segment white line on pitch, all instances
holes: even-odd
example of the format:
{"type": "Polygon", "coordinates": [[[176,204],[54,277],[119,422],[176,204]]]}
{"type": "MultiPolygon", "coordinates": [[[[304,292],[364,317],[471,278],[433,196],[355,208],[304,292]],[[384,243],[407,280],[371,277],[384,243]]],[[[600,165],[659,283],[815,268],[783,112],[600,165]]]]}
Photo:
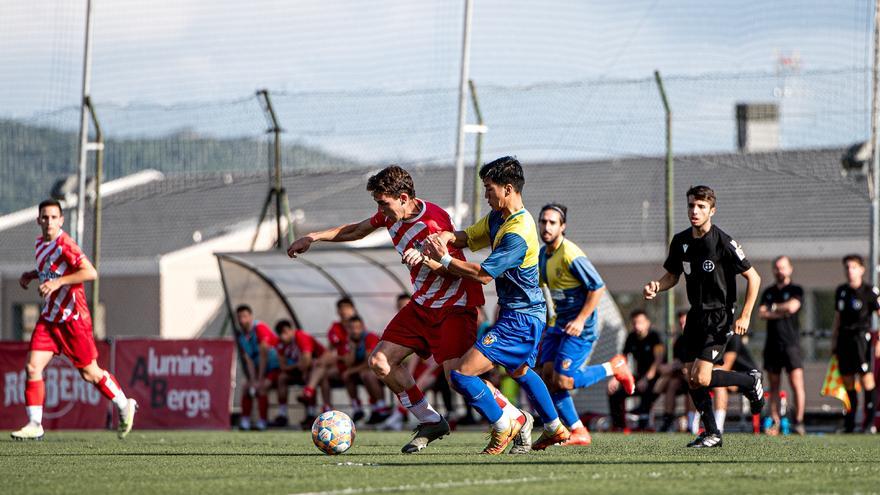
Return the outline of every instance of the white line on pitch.
{"type": "Polygon", "coordinates": [[[388,493],[432,489],[455,488],[459,487],[489,485],[497,485],[521,483],[529,483],[560,480],[567,478],[562,476],[556,476],[552,478],[546,477],[530,477],[503,479],[487,480],[471,480],[429,483],[410,484],[394,486],[378,487],[350,488],[335,490],[311,492],[299,492],[290,495],[353,495],[371,493],[388,493]]]}

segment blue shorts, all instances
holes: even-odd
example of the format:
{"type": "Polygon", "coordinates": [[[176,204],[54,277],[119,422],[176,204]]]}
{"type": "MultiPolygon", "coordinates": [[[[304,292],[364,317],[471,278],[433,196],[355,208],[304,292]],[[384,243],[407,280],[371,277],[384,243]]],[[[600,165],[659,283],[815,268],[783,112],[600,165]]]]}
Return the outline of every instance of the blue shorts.
{"type": "Polygon", "coordinates": [[[584,332],[581,336],[575,337],[564,333],[560,327],[549,327],[542,338],[538,363],[542,365],[548,362],[554,362],[554,370],[561,375],[571,377],[585,365],[591,354],[592,348],[596,340],[596,332],[584,332]]]}
{"type": "Polygon", "coordinates": [[[490,327],[484,336],[476,341],[475,347],[491,361],[511,371],[519,369],[524,363],[533,368],[537,355],[537,350],[541,334],[546,323],[544,318],[520,312],[509,310],[502,310],[495,324],[490,327]]]}

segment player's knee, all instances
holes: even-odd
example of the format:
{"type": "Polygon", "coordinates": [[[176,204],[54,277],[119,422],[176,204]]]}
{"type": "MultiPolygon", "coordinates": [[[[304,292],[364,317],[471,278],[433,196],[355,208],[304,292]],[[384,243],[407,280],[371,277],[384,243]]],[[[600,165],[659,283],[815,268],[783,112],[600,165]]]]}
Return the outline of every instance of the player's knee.
{"type": "Polygon", "coordinates": [[[703,374],[700,373],[696,374],[692,374],[689,380],[689,384],[691,388],[695,388],[708,387],[711,381],[711,374],[703,374]]]}
{"type": "Polygon", "coordinates": [[[26,367],[26,372],[29,380],[38,380],[42,379],[43,366],[42,367],[30,362],[27,362],[26,367]]]}
{"type": "Polygon", "coordinates": [[[574,387],[574,378],[570,377],[564,375],[556,374],[553,379],[552,386],[555,390],[572,390],[574,387]]]}
{"type": "Polygon", "coordinates": [[[384,353],[374,351],[370,356],[368,360],[368,364],[373,373],[380,378],[387,376],[390,372],[390,366],[387,357],[384,353]]]}

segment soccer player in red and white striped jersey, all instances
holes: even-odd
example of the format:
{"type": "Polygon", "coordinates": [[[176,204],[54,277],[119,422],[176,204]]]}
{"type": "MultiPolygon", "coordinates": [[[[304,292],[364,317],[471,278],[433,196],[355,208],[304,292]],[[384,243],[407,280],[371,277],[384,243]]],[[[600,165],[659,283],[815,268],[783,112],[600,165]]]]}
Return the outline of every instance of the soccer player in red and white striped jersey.
{"type": "MultiPolygon", "coordinates": [[[[414,352],[424,359],[433,356],[447,374],[456,367],[459,359],[475,343],[477,326],[477,307],[484,304],[482,288],[478,282],[451,275],[440,263],[421,257],[420,245],[430,234],[455,230],[449,214],[439,206],[416,197],[414,183],[409,173],[399,166],[389,166],[369,178],[367,187],[379,209],[371,218],[309,234],[294,241],[288,249],[289,256],[294,257],[307,251],[313,242],[345,242],[360,239],[383,227],[387,229],[398,252],[409,266],[413,291],[412,299],[387,326],[377,347],[369,358],[370,367],[383,382],[396,393],[401,403],[418,419],[420,423],[412,440],[401,449],[405,453],[415,453],[426,447],[428,443],[449,433],[449,425],[429,403],[402,362],[414,352]]],[[[449,252],[456,259],[465,260],[462,250],[454,249],[449,252]]]]}
{"type": "Polygon", "coordinates": [[[40,439],[44,433],[41,422],[45,391],[42,372],[55,355],[62,353],[68,357],[86,381],[95,385],[102,395],[114,403],[119,412],[120,419],[118,436],[123,439],[131,430],[136,409],[136,400],[126,398],[114,376],[97,365],[98,355],[93,336],[91,318],[86,302],[83,283],[97,278],[96,270],[73,239],[62,230],[64,218],[60,202],[53,200],[46,200],[39,204],[37,222],[42,232],[35,245],[35,270],[23,273],[20,278],[20,286],[26,290],[32,280],[39,280],[39,293],[44,298],[41,314],[32,335],[26,370],[25,400],[29,422],[26,426],[10,435],[16,440],[40,439]]]}

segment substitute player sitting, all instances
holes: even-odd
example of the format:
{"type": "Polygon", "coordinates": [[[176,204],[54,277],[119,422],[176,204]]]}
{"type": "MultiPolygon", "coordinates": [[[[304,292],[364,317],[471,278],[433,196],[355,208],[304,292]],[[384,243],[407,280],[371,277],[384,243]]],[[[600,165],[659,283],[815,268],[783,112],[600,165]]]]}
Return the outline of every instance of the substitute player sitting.
{"type": "Polygon", "coordinates": [[[716,195],[708,186],[694,186],[686,192],[688,214],[691,227],[675,235],[669,247],[669,253],[663,265],[665,273],[660,279],[648,282],[643,289],[645,299],[653,300],[659,292],[673,288],[684,272],[688,299],[691,308],[687,316],[684,334],[686,354],[685,358],[691,397],[696,408],[700,412],[705,431],[687,446],[696,448],[722,447],[722,437],[715,420],[709,388],[736,386],[750,399],[752,414],[760,413],[764,404],[761,372],[757,370],[744,373],[714,369],[721,362],[728,340],[733,333],[744,335],[748,330],[751,316],[760,288],[760,277],[747,259],[740,245],[710,221],[716,212],[716,195]],[[736,275],[742,275],[747,281],[745,303],[738,319],[733,321],[736,311],[736,275]]]}
{"type": "MultiPolygon", "coordinates": [[[[294,327],[289,320],[280,320],[274,327],[279,339],[276,349],[279,357],[280,373],[277,384],[278,406],[278,417],[274,422],[274,426],[286,426],[288,422],[288,389],[290,385],[302,385],[305,390],[311,390],[310,396],[315,398],[315,390],[321,383],[327,368],[321,363],[321,359],[327,351],[314,337],[305,331],[294,327]]],[[[303,428],[309,427],[317,415],[316,401],[306,402],[306,413],[302,424],[303,428]]]]}
{"type": "Polygon", "coordinates": [[[462,358],[457,369],[450,373],[450,384],[492,424],[489,443],[482,453],[497,455],[502,453],[524,428],[529,431],[528,417],[496,391],[496,395],[479,377],[500,364],[526,390],[532,403],[544,421],[544,431],[532,447],[539,450],[568,440],[570,433],[560,420],[546,385],[531,368],[535,364],[538,344],[546,322],[546,304],[539,284],[538,261],[539,246],[535,224],[531,215],[524,207],[521,193],[525,180],[520,162],[512,157],[502,157],[483,166],[479,174],[483,181],[486,199],[492,211],[465,231],[445,232],[430,236],[425,243],[424,254],[441,263],[450,273],[485,284],[495,280],[500,310],[498,318],[488,331],[462,358]],[[481,265],[451,256],[449,243],[454,250],[468,246],[473,252],[491,246],[492,252],[481,265]]]}
{"type": "MultiPolygon", "coordinates": [[[[360,239],[380,228],[386,228],[401,258],[409,252],[408,264],[413,291],[411,301],[399,311],[383,332],[380,342],[369,358],[370,369],[397,395],[400,402],[420,421],[413,438],[401,449],[405,453],[416,453],[433,441],[450,433],[449,424],[430,404],[402,362],[414,353],[423,358],[434,357],[447,374],[458,365],[458,360],[475,341],[477,328],[477,306],[484,304],[482,289],[479,283],[450,274],[440,263],[424,259],[416,248],[432,233],[453,229],[452,221],[448,213],[439,206],[416,197],[414,183],[409,173],[397,166],[389,166],[368,179],[367,188],[377,205],[377,213],[364,220],[309,234],[293,242],[288,249],[288,255],[294,257],[307,251],[313,243],[321,241],[344,242],[360,239]]],[[[450,256],[465,261],[464,254],[458,249],[453,249],[450,256]]]]}
{"type": "Polygon", "coordinates": [[[565,445],[589,445],[591,441],[590,433],[580,419],[569,391],[575,388],[585,388],[613,375],[622,385],[627,394],[633,394],[635,383],[624,355],[617,355],[608,362],[594,365],[587,365],[594,344],[598,337],[598,305],[606,288],[598,272],[580,248],[565,236],[567,209],[563,204],[551,203],[542,208],[538,221],[540,237],[543,242],[539,256],[540,278],[541,284],[548,287],[555,307],[555,323],[548,325],[544,333],[537,362],[541,367],[544,380],[551,392],[551,396],[562,420],[571,429],[571,436],[565,445]]]}
{"type": "Polygon", "coordinates": [[[251,307],[247,305],[241,305],[236,308],[236,315],[239,326],[238,343],[245,369],[247,378],[241,399],[241,414],[239,425],[240,430],[251,430],[251,417],[253,405],[253,398],[257,397],[259,418],[255,426],[256,430],[263,431],[267,429],[268,409],[268,392],[277,381],[280,371],[280,365],[276,348],[279,342],[277,335],[263,322],[255,319],[251,307]]]}
{"type": "Polygon", "coordinates": [[[32,333],[26,367],[27,379],[24,391],[28,422],[25,426],[10,435],[17,440],[35,440],[43,437],[42,416],[45,397],[44,370],[54,356],[62,353],[71,360],[84,380],[94,385],[104,397],[113,402],[119,414],[118,436],[123,439],[131,430],[137,405],[136,400],[126,398],[115,377],[97,365],[98,354],[93,336],[91,316],[86,301],[83,283],[97,279],[97,272],[80,248],[62,229],[64,218],[60,202],[47,199],[39,204],[37,222],[42,234],[35,242],[35,269],[22,274],[19,281],[22,288],[27,289],[31,281],[39,280],[39,293],[43,300],[40,317],[32,333]]]}

